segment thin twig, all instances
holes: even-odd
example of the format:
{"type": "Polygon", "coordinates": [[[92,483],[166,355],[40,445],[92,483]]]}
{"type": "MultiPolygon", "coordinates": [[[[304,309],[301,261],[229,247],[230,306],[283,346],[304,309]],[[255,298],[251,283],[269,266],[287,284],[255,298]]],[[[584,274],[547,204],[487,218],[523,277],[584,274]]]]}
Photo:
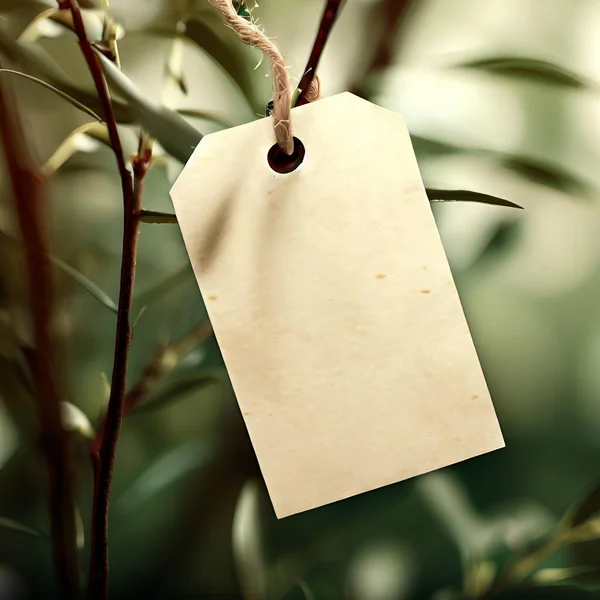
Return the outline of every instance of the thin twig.
{"type": "Polygon", "coordinates": [[[41,174],[28,145],[26,135],[20,121],[16,102],[8,85],[0,83],[0,133],[14,194],[24,249],[35,338],[35,352],[31,354],[31,364],[35,378],[36,402],[42,446],[49,475],[49,507],[54,556],[62,599],[73,600],[79,596],[79,572],[77,558],[72,465],[66,438],[61,421],[61,394],[58,388],[55,359],[56,355],[51,328],[53,298],[51,270],[46,235],[43,224],[46,180],[41,174]]]}
{"type": "Polygon", "coordinates": [[[367,86],[372,75],[384,70],[392,64],[394,52],[394,45],[398,31],[404,22],[413,4],[413,0],[381,0],[381,14],[382,32],[372,58],[366,69],[354,85],[351,90],[355,94],[362,97],[368,96],[367,86]]]}
{"type": "MultiPolygon", "coordinates": [[[[158,346],[143,370],[140,378],[127,393],[125,397],[123,416],[127,415],[139,405],[147,396],[153,385],[170,373],[179,362],[184,357],[212,334],[212,328],[209,321],[204,321],[171,345],[162,344],[158,346]]],[[[95,437],[90,446],[90,452],[93,460],[100,448],[104,426],[103,422],[97,432],[95,437]]]]}
{"type": "Polygon", "coordinates": [[[298,86],[299,94],[296,102],[296,106],[300,106],[309,102],[308,94],[315,76],[323,52],[334,24],[338,16],[342,4],[342,0],[327,0],[315,41],[301,80],[298,86]]]}
{"type": "Polygon", "coordinates": [[[116,450],[123,413],[127,367],[131,338],[131,311],[139,230],[139,212],[141,205],[142,182],[146,169],[134,165],[135,186],[126,164],[108,87],[99,59],[87,37],[80,7],[77,0],[59,0],[60,7],[71,11],[74,29],[94,83],[117,163],[122,189],[124,213],[124,224],[116,336],[111,389],[102,444],[99,454],[93,461],[95,472],[89,591],[90,598],[94,600],[106,600],[108,588],[108,517],[112,479],[116,450]]]}

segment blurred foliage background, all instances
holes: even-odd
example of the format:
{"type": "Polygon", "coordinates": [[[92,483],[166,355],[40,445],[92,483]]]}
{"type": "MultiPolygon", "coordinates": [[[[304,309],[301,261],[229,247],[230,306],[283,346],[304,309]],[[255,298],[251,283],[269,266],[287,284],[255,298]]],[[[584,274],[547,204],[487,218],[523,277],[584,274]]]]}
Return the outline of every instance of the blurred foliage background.
{"type": "MultiPolygon", "coordinates": [[[[319,68],[323,96],[351,88],[406,117],[428,188],[473,190],[508,198],[526,211],[472,203],[434,203],[433,208],[507,442],[507,448],[436,473],[280,521],[275,520],[215,340],[202,336],[169,364],[142,404],[124,422],[118,449],[110,522],[111,597],[392,600],[460,597],[483,598],[511,560],[543,548],[568,508],[584,498],[600,476],[600,96],[600,0],[413,0],[393,37],[385,68],[369,69],[385,28],[389,1],[347,0],[319,68]]],[[[122,202],[114,158],[97,127],[68,137],[91,118],[36,82],[3,72],[12,79],[29,131],[51,182],[48,208],[57,293],[53,325],[63,345],[70,402],[84,413],[71,415],[76,463],[82,570],[87,569],[92,477],[85,439],[105,410],[114,343],[115,315],[85,288],[91,280],[106,294],[105,305],[117,299],[122,229],[122,202]]],[[[205,0],[111,0],[111,12],[120,25],[118,47],[126,84],[113,81],[127,154],[135,153],[140,120],[146,126],[155,116],[146,103],[178,111],[203,134],[263,116],[271,85],[268,67],[257,52],[240,44],[205,0]]],[[[31,394],[22,377],[22,350],[31,344],[25,276],[9,181],[3,169],[0,182],[0,598],[53,597],[55,587],[50,547],[45,539],[17,530],[15,522],[36,531],[48,532],[46,474],[39,456],[31,394]]],[[[144,223],[141,231],[134,313],[137,317],[129,373],[133,387],[160,346],[175,343],[207,319],[176,224],[144,223]]],[[[55,3],[32,0],[0,0],[0,47],[2,66],[39,76],[84,101],[94,99],[93,87],[73,33],[44,12],[55,3]]],[[[499,590],[498,598],[600,598],[592,587],[600,569],[600,529],[541,559],[527,585],[499,590]]],[[[300,78],[323,10],[323,0],[264,0],[252,12],[283,52],[295,82],[300,78]]],[[[144,195],[144,209],[172,212],[168,193],[187,151],[179,130],[154,121],[159,141],[144,195]]],[[[89,37],[102,35],[102,17],[90,12],[86,17],[89,37]]],[[[591,494],[583,504],[583,519],[597,514],[600,498],[591,494]]]]}

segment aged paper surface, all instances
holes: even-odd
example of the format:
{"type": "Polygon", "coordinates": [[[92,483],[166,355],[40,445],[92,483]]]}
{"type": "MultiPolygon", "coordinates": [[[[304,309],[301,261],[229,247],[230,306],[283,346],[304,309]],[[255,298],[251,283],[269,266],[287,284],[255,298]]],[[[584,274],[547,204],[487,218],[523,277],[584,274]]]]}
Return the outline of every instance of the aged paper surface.
{"type": "Polygon", "coordinates": [[[399,481],[503,447],[503,439],[426,195],[406,127],[400,116],[346,93],[293,109],[294,134],[306,145],[306,161],[294,172],[284,175],[273,172],[265,159],[274,139],[270,118],[204,137],[171,193],[183,237],[276,512],[280,518],[399,481]]]}

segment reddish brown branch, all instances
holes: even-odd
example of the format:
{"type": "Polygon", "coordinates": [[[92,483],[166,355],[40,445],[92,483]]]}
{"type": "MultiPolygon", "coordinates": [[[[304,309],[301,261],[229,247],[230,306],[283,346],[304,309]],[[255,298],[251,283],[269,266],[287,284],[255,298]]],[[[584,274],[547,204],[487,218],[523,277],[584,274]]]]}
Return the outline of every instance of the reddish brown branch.
{"type": "Polygon", "coordinates": [[[108,588],[108,517],[112,479],[116,450],[123,413],[127,366],[131,339],[131,311],[135,273],[143,175],[138,178],[138,172],[145,174],[145,170],[138,167],[135,188],[126,164],[108,87],[99,59],[87,38],[81,11],[77,0],[60,0],[60,7],[71,11],[74,28],[96,89],[108,131],[111,145],[115,155],[121,182],[124,212],[124,224],[117,323],[111,390],[107,412],[102,445],[98,456],[94,457],[95,476],[89,588],[90,599],[106,600],[108,588]]]}
{"type": "Polygon", "coordinates": [[[334,24],[336,20],[342,5],[342,0],[327,0],[315,41],[298,88],[300,92],[296,102],[296,106],[300,106],[309,102],[307,95],[314,78],[323,52],[334,24]]]}
{"type": "Polygon", "coordinates": [[[31,354],[31,363],[35,381],[36,402],[42,446],[49,475],[49,505],[54,557],[62,599],[72,600],[79,596],[79,573],[77,559],[72,464],[66,437],[61,423],[61,395],[58,384],[55,346],[51,329],[53,298],[51,267],[48,257],[48,247],[43,223],[46,182],[33,158],[11,89],[5,83],[0,86],[0,133],[14,195],[24,250],[34,330],[35,352],[31,354]]]}

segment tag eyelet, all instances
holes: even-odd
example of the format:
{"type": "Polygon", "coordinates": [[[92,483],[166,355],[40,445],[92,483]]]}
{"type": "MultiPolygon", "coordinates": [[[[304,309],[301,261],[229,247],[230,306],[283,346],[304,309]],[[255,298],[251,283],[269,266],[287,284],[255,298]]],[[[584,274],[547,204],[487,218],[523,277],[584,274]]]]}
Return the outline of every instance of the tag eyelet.
{"type": "Polygon", "coordinates": [[[282,150],[278,144],[273,145],[269,151],[267,157],[268,164],[272,170],[280,174],[288,174],[296,170],[304,161],[306,152],[304,145],[298,138],[293,137],[294,145],[292,154],[288,155],[282,150]]]}

